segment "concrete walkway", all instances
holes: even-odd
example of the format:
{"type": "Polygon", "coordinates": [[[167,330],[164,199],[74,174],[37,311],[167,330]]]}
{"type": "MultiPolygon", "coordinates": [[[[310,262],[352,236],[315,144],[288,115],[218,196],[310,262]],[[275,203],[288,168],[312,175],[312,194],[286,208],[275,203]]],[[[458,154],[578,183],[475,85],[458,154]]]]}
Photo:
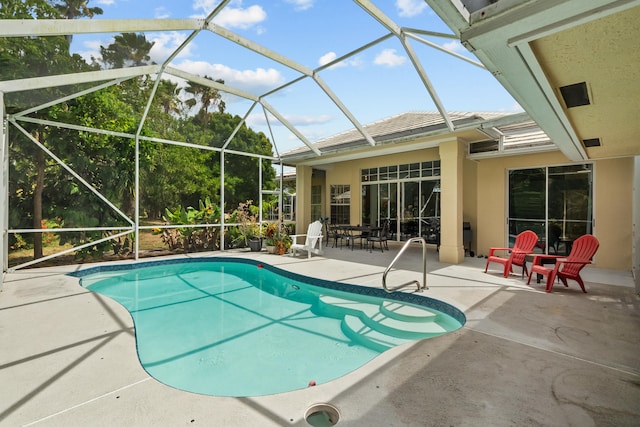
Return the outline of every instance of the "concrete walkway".
{"type": "MultiPolygon", "coordinates": [[[[585,272],[588,294],[583,294],[576,284],[558,285],[547,295],[542,284],[528,287],[518,274],[505,279],[496,268],[484,274],[484,259],[468,258],[460,265],[439,264],[434,250],[428,253],[428,296],[451,303],[466,312],[468,324],[454,333],[397,347],[387,351],[362,368],[332,382],[289,393],[253,398],[224,398],[198,395],[174,389],[155,381],[142,368],[137,360],[133,322],[128,312],[117,303],[80,287],[77,280],[64,274],[79,266],[23,270],[7,275],[0,297],[0,426],[307,426],[305,411],[316,403],[331,403],[341,413],[337,426],[638,426],[640,418],[640,298],[635,294],[630,275],[592,269],[585,272]]],[[[389,252],[328,248],[322,257],[305,258],[248,253],[211,253],[199,256],[247,256],[295,272],[331,280],[380,287],[381,274],[399,249],[393,246],[389,252]]],[[[421,250],[413,247],[398,263],[398,268],[389,274],[390,284],[421,278],[421,250]]]]}

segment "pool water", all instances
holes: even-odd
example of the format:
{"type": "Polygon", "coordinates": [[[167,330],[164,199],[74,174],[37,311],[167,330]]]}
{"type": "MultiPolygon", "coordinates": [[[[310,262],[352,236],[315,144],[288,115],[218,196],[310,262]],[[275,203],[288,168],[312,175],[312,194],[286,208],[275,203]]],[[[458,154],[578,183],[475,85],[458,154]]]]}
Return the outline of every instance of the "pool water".
{"type": "MultiPolygon", "coordinates": [[[[387,349],[406,342],[438,335],[460,328],[464,322],[464,315],[454,308],[438,301],[438,305],[451,313],[446,314],[423,305],[375,296],[379,290],[298,276],[252,260],[221,258],[205,258],[167,262],[140,263],[123,267],[98,267],[73,274],[81,277],[81,284],[92,291],[110,297],[121,304],[131,313],[135,327],[138,356],[144,369],[160,382],[185,391],[218,396],[254,396],[286,392],[330,381],[357,369],[387,349]]],[[[432,305],[436,300],[417,296],[432,305]]]]}

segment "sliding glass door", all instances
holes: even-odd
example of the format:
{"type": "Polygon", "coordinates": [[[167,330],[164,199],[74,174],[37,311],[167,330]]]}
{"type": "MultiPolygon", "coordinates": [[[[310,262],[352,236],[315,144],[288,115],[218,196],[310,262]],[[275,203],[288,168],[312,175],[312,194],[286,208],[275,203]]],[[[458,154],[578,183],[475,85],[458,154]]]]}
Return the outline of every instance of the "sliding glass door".
{"type": "Polygon", "coordinates": [[[591,164],[574,165],[514,170],[509,172],[509,202],[508,223],[509,245],[512,245],[516,235],[525,230],[530,229],[537,233],[540,241],[536,251],[554,254],[567,254],[570,250],[572,241],[581,235],[593,232],[593,204],[592,181],[593,170],[591,164]]]}

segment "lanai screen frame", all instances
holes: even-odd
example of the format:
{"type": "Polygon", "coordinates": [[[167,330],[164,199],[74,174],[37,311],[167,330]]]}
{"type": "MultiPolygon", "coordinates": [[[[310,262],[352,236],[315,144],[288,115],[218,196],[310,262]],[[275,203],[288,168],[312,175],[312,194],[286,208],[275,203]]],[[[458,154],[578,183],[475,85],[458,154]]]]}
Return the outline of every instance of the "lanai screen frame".
{"type": "MultiPolygon", "coordinates": [[[[21,132],[18,122],[35,122],[45,125],[65,127],[89,132],[110,133],[109,131],[29,118],[27,114],[122,81],[144,75],[155,76],[155,84],[135,134],[118,134],[120,137],[135,138],[135,216],[133,220],[121,212],[103,196],[93,190],[105,203],[115,210],[129,222],[130,227],[108,228],[120,232],[101,241],[107,240],[135,232],[135,259],[139,258],[139,231],[150,227],[139,225],[139,145],[141,140],[178,145],[193,148],[215,150],[221,152],[221,207],[224,207],[224,154],[229,153],[254,157],[270,160],[281,167],[281,178],[283,163],[272,134],[270,139],[277,154],[272,157],[228,150],[228,146],[238,129],[242,126],[253,109],[258,105],[262,107],[270,130],[268,112],[287,128],[318,157],[321,152],[292,124],[266,101],[266,97],[282,91],[292,84],[304,79],[311,79],[339,109],[371,146],[378,145],[320,76],[319,72],[351,57],[392,37],[399,40],[432,101],[441,115],[449,131],[455,131],[455,127],[411,44],[411,40],[427,45],[483,69],[483,64],[427,40],[423,36],[431,36],[454,40],[460,40],[456,35],[400,27],[372,3],[365,0],[353,0],[356,4],[369,14],[389,33],[315,69],[311,69],[284,56],[213,23],[213,19],[231,0],[224,0],[204,19],[71,20],[0,20],[0,37],[51,36],[77,34],[136,32],[155,31],[193,31],[183,43],[161,64],[60,75],[54,75],[0,82],[0,115],[4,121],[0,131],[2,171],[0,180],[1,200],[4,208],[0,209],[0,223],[2,230],[0,237],[0,260],[4,273],[8,271],[8,232],[34,232],[52,231],[43,229],[10,230],[8,226],[9,210],[8,199],[9,123],[21,132]],[[164,74],[180,78],[252,101],[251,106],[222,148],[205,147],[184,142],[145,137],[140,134],[158,84],[164,74]],[[267,93],[257,96],[224,84],[173,68],[168,65],[201,31],[209,31],[234,43],[298,72],[301,76],[267,93]],[[5,110],[4,97],[6,93],[82,83],[94,83],[105,82],[85,91],[8,116],[5,110]]],[[[56,257],[101,242],[97,241],[55,254],[56,257]]],[[[12,267],[13,270],[47,260],[50,256],[12,267]]],[[[72,229],[57,229],[58,232],[90,230],[76,228],[72,229]]],[[[224,229],[224,210],[221,209],[220,228],[224,229]]],[[[45,147],[24,132],[36,144],[46,151],[45,147]]],[[[73,174],[70,168],[58,161],[64,167],[73,174]]],[[[90,184],[82,182],[91,190],[90,184]]],[[[262,193],[262,182],[258,190],[262,193]]]]}

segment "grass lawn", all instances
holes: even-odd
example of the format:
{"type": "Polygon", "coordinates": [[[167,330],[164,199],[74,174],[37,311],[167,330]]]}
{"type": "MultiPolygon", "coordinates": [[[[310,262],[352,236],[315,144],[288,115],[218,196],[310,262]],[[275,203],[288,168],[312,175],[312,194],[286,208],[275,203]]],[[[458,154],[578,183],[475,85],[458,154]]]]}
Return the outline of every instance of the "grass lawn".
{"type": "MultiPolygon", "coordinates": [[[[76,258],[75,253],[71,252],[33,265],[33,268],[57,265],[63,265],[115,260],[121,259],[134,258],[126,255],[117,256],[110,252],[105,253],[102,258],[92,258],[80,259],[76,258]]],[[[167,246],[162,241],[160,235],[154,234],[149,230],[141,230],[139,240],[139,248],[141,252],[140,257],[167,254],[168,254],[167,246]]],[[[33,260],[33,248],[24,248],[26,249],[10,250],[8,256],[8,262],[10,268],[24,263],[33,260]]],[[[52,234],[43,247],[43,256],[47,256],[62,252],[73,247],[72,243],[59,244],[59,237],[52,234]]]]}

